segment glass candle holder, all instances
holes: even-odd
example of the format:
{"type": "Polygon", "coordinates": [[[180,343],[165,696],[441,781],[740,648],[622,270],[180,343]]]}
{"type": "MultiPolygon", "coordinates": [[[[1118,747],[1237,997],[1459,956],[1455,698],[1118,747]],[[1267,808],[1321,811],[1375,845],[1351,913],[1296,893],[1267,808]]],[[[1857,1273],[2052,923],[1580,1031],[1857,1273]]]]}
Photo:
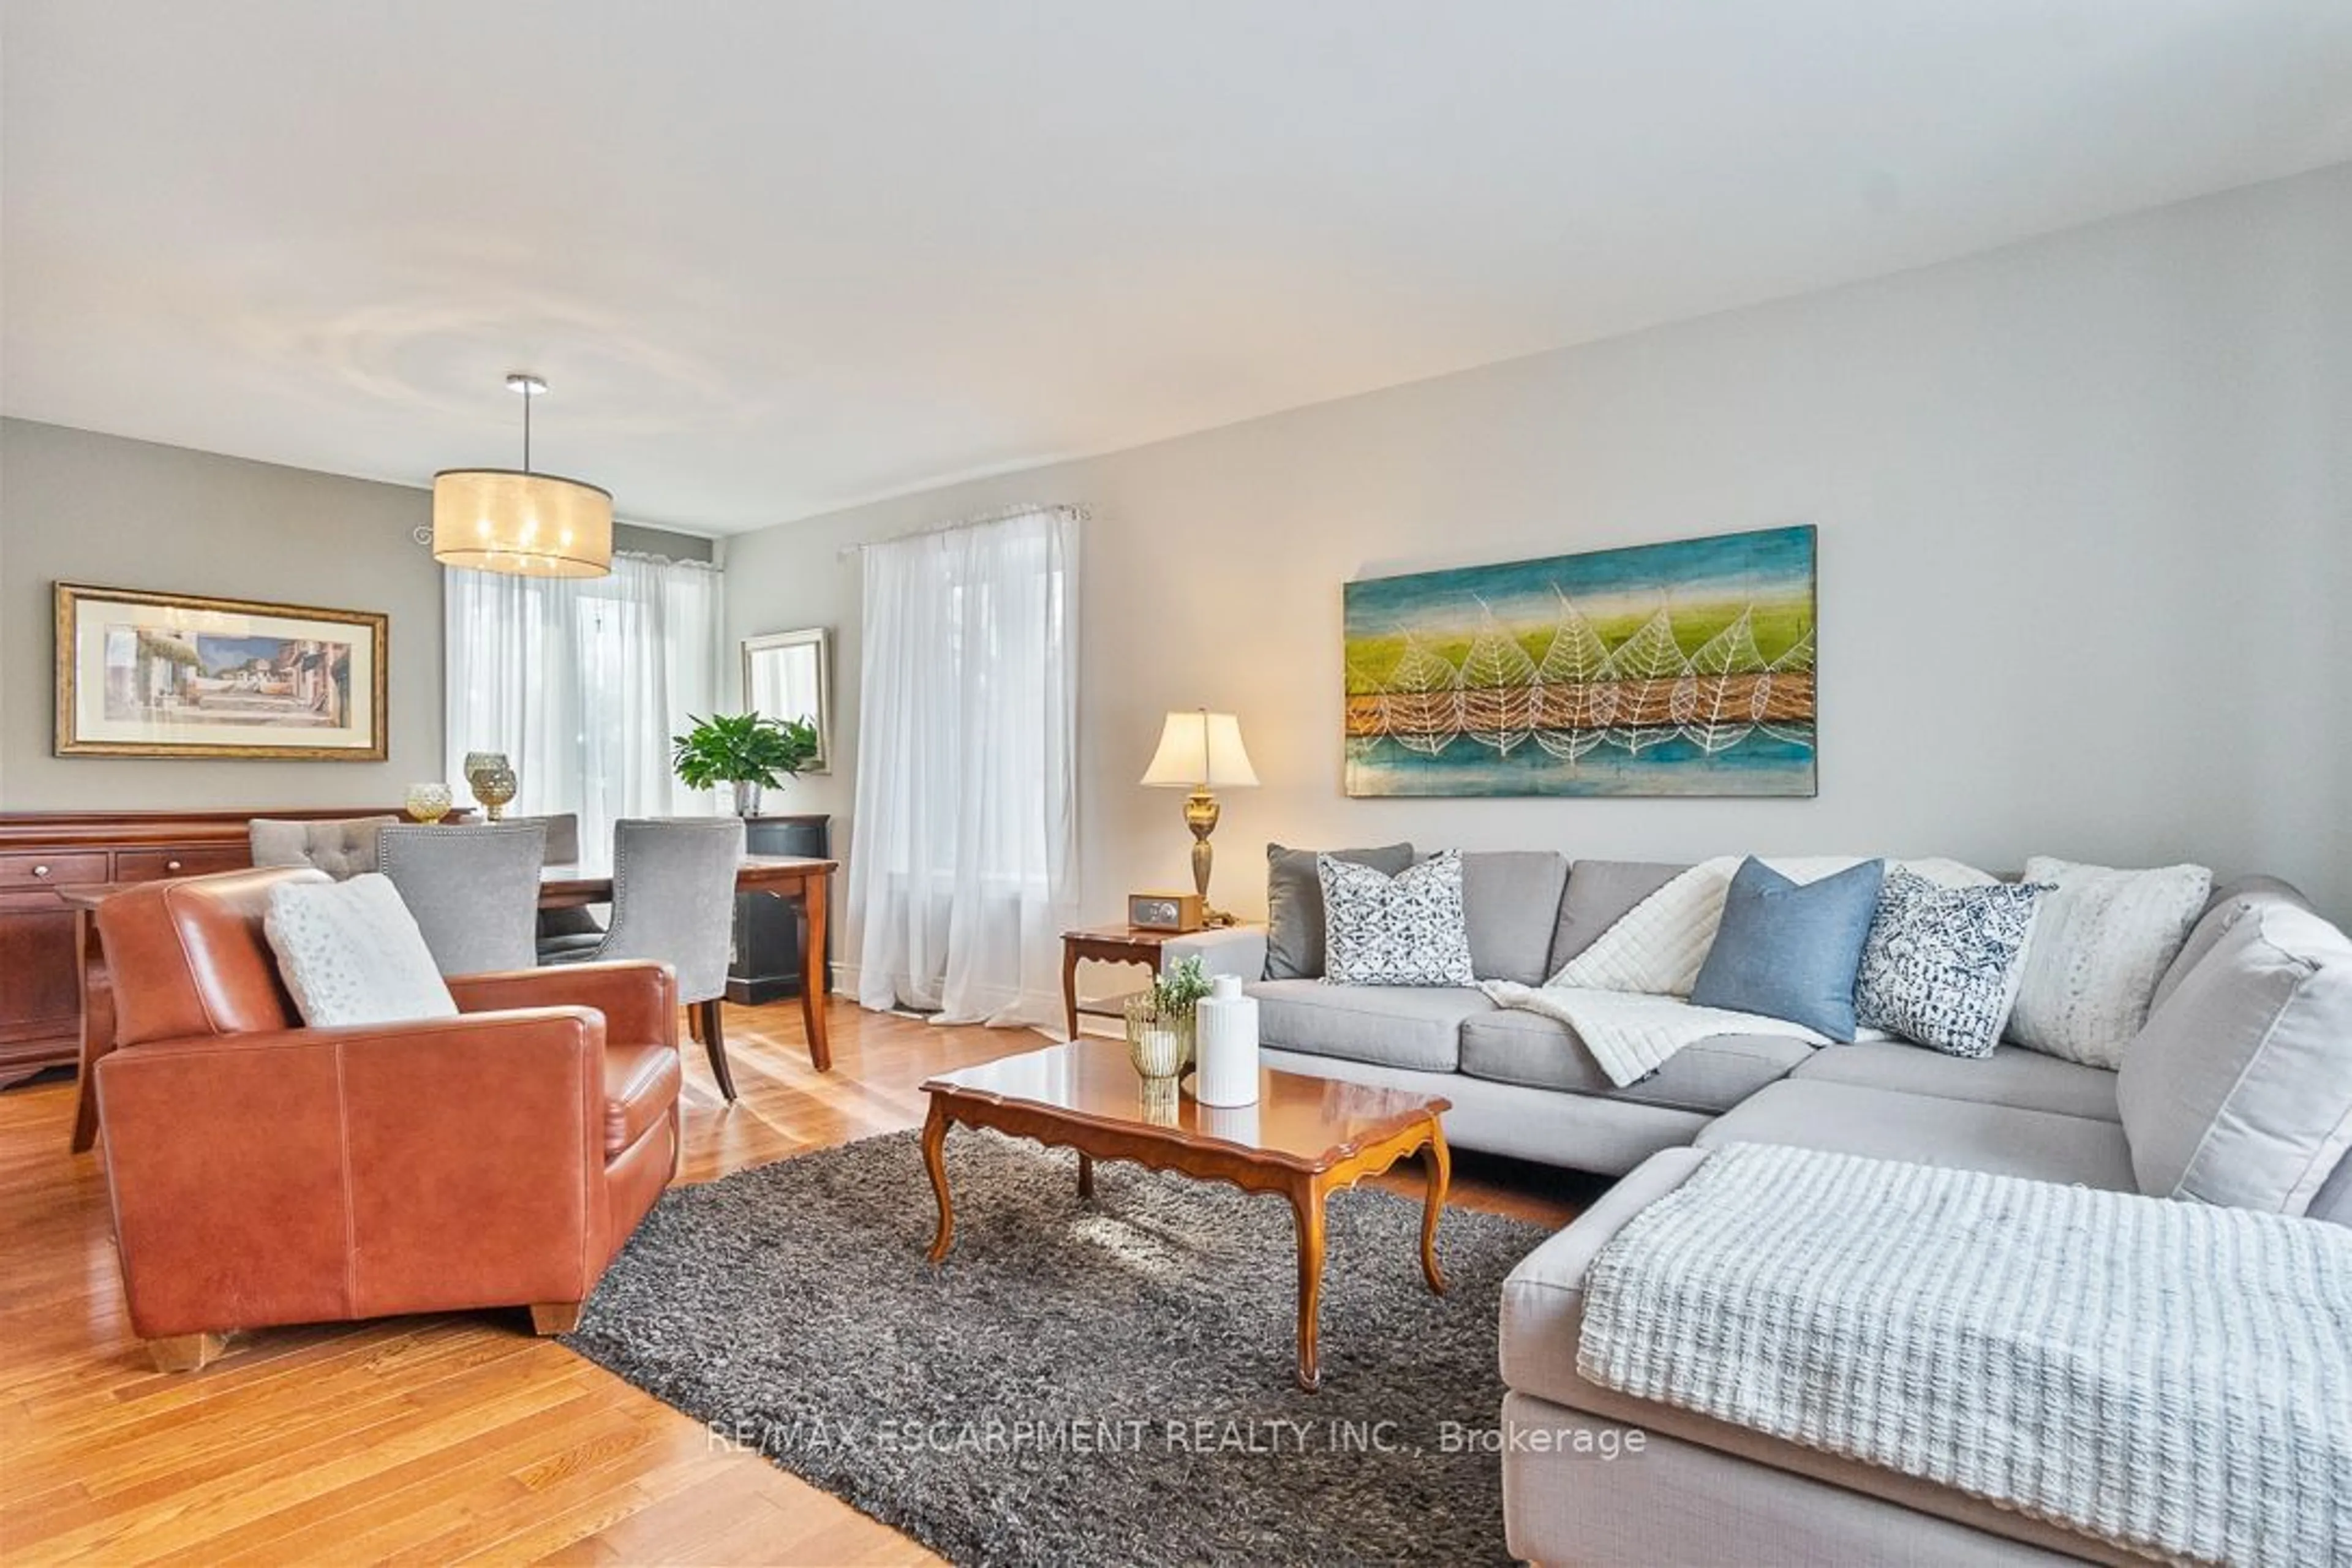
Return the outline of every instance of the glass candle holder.
{"type": "Polygon", "coordinates": [[[1173,1083],[1192,1062],[1194,1015],[1189,1010],[1163,1014],[1149,994],[1129,998],[1124,1007],[1127,1039],[1131,1064],[1146,1081],[1163,1080],[1173,1083]]]}
{"type": "Polygon", "coordinates": [[[466,779],[476,799],[485,809],[488,819],[493,823],[501,819],[505,805],[514,798],[519,788],[516,775],[506,754],[497,752],[468,752],[465,761],[466,779]]]}
{"type": "Polygon", "coordinates": [[[447,815],[454,804],[453,791],[444,783],[423,783],[409,785],[404,802],[407,814],[416,822],[426,825],[436,824],[447,815]]]}

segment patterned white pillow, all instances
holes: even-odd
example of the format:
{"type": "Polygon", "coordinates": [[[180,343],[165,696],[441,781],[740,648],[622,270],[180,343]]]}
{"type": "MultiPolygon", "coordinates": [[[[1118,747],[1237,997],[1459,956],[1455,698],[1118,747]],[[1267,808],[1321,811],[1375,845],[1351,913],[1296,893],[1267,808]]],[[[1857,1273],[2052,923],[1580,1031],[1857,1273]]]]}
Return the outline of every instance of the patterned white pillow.
{"type": "Polygon", "coordinates": [[[370,872],[343,882],[289,882],[272,889],[263,930],[303,1021],[312,1026],[359,1026],[456,1016],[459,1013],[414,918],[388,877],[370,872]]]}
{"type": "Polygon", "coordinates": [[[1990,1057],[2001,1037],[2023,969],[2023,956],[2045,887],[2032,884],[1941,888],[1915,873],[1898,868],[1889,869],[1865,945],[1855,991],[1856,1021],[1951,1055],[1972,1058],[1990,1057]]]}
{"type": "Polygon", "coordinates": [[[2211,872],[2202,866],[2185,865],[2144,871],[2118,870],[2034,856],[2025,863],[2024,880],[2054,887],[2041,906],[2007,1035],[2014,1043],[2069,1060],[2112,1069],[2120,1067],[2126,1047],[2147,1023],[2156,985],[2179,950],[2210,895],[2211,872]]]}
{"type": "Polygon", "coordinates": [[[1370,868],[1321,854],[1316,859],[1326,911],[1325,983],[1359,985],[1433,986],[1475,984],[1475,975],[1464,906],[1460,853],[1447,849],[1391,877],[1370,868]]]}

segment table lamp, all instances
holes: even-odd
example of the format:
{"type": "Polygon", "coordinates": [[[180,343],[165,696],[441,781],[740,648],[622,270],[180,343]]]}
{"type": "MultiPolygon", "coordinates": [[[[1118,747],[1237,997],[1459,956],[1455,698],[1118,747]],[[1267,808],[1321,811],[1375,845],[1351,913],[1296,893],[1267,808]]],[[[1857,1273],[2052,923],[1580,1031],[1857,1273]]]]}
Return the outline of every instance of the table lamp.
{"type": "Polygon", "coordinates": [[[1147,786],[1190,789],[1183,809],[1184,821],[1192,834],[1192,862],[1195,883],[1209,925],[1231,925],[1233,917],[1215,912],[1207,905],[1213,853],[1209,838],[1221,816],[1214,787],[1255,787],[1260,783],[1245,752],[1235,715],[1195,710],[1168,712],[1157,751],[1140,782],[1147,786]]]}

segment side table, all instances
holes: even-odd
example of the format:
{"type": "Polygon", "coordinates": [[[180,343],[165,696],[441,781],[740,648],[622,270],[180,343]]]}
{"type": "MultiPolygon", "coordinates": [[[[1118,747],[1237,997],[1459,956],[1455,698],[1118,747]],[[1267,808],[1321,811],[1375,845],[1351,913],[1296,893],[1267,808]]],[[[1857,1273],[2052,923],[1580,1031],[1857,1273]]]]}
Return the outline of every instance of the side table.
{"type": "Polygon", "coordinates": [[[1118,925],[1066,931],[1063,934],[1063,977],[1067,1039],[1077,1039],[1079,1016],[1121,1016],[1118,1009],[1100,1005],[1081,1006],[1075,981],[1080,962],[1138,964],[1158,973],[1163,945],[1184,933],[1118,925]]]}

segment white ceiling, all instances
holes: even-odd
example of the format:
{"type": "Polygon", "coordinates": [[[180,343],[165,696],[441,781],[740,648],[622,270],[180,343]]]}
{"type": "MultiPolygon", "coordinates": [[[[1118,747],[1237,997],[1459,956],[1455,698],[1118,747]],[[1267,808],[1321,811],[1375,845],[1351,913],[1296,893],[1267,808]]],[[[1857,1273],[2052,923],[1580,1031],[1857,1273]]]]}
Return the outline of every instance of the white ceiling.
{"type": "Polygon", "coordinates": [[[2352,3],[2304,0],[7,0],[0,42],[1,399],[8,414],[332,471],[422,484],[440,467],[512,462],[520,412],[501,374],[530,367],[553,384],[538,411],[539,464],[606,484],[627,518],[729,532],[965,477],[1126,446],[1727,307],[1933,261],[2080,222],[2352,158],[2352,3]]]}

